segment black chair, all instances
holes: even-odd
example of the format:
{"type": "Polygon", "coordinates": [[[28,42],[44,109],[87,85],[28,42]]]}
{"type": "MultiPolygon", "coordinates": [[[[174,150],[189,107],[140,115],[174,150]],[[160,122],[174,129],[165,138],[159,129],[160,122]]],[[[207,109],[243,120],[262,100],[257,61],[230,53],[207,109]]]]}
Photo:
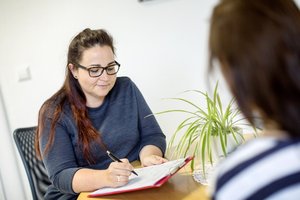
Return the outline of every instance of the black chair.
{"type": "Polygon", "coordinates": [[[47,187],[51,184],[49,179],[47,175],[47,172],[42,161],[37,158],[35,151],[34,143],[36,131],[36,127],[31,127],[27,128],[20,128],[15,130],[13,134],[14,139],[21,158],[26,171],[27,176],[29,181],[32,194],[34,200],[38,200],[43,199],[44,194],[46,193],[47,187]]]}

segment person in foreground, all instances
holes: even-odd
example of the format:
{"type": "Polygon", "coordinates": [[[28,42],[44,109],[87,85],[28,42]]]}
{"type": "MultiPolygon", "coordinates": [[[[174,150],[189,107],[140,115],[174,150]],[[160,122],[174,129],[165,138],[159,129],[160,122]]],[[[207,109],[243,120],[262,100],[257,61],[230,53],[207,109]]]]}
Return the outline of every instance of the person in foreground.
{"type": "Polygon", "coordinates": [[[262,119],[264,128],[263,135],[243,145],[226,158],[217,168],[216,177],[211,189],[213,199],[244,199],[299,199],[300,195],[300,63],[300,12],[296,4],[291,0],[221,0],[213,11],[210,32],[210,69],[216,68],[214,64],[218,63],[232,93],[236,99],[239,107],[246,118],[255,126],[253,116],[258,114],[262,119]]]}
{"type": "Polygon", "coordinates": [[[79,193],[85,191],[92,191],[104,187],[118,187],[126,184],[133,168],[130,162],[140,159],[142,166],[148,166],[162,163],[168,161],[163,157],[166,146],[165,137],[151,111],[137,87],[128,77],[115,77],[121,65],[115,60],[113,38],[103,29],[97,30],[85,29],[72,40],[69,46],[65,80],[62,88],[44,103],[40,110],[36,138],[36,151],[42,158],[52,184],[48,189],[44,199],[76,199],[79,193]],[[111,152],[122,160],[122,162],[112,162],[106,151],[111,152]]]}

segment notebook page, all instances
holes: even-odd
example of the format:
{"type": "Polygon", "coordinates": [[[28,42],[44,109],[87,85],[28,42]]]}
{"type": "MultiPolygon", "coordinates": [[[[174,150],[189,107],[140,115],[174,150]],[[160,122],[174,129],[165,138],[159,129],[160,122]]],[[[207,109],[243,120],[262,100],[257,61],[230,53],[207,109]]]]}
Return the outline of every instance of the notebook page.
{"type": "Polygon", "coordinates": [[[185,159],[177,159],[179,160],[175,160],[164,163],[160,165],[155,165],[147,167],[133,169],[137,172],[138,176],[137,176],[133,174],[130,175],[128,184],[125,185],[117,188],[103,188],[99,189],[96,191],[91,193],[92,195],[97,194],[109,193],[119,191],[123,191],[146,187],[146,186],[150,186],[154,185],[157,181],[169,174],[180,166],[181,166],[185,159]]]}

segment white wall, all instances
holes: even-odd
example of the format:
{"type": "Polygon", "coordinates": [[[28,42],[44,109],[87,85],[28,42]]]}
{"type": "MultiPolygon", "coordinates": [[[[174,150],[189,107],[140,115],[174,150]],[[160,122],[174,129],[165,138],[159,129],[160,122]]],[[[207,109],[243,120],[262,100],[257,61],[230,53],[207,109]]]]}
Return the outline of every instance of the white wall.
{"type": "Polygon", "coordinates": [[[42,102],[61,86],[63,80],[65,67],[67,46],[73,36],[86,27],[97,28],[106,28],[115,38],[117,50],[117,59],[122,65],[120,75],[128,75],[133,79],[142,91],[154,110],[161,110],[160,98],[173,96],[177,93],[187,89],[198,88],[204,88],[204,70],[206,66],[207,48],[207,34],[209,15],[214,1],[208,0],[204,1],[194,0],[154,0],[150,2],[140,3],[136,0],[94,0],[82,1],[66,0],[48,1],[28,0],[24,1],[14,0],[1,0],[0,9],[1,13],[0,62],[1,71],[0,78],[12,128],[36,124],[37,112],[42,102]],[[18,82],[18,72],[28,66],[31,72],[31,77],[29,81],[18,82]]]}
{"type": "MultiPolygon", "coordinates": [[[[162,111],[171,106],[171,102],[162,101],[162,98],[173,97],[184,90],[191,89],[206,90],[207,44],[209,17],[213,6],[218,0],[154,0],[139,4],[138,0],[49,0],[0,0],[0,83],[4,97],[9,122],[11,129],[0,133],[2,141],[4,133],[10,136],[0,147],[1,152],[10,149],[11,158],[14,158],[12,147],[12,140],[10,135],[15,128],[36,125],[38,110],[42,103],[60,87],[63,81],[65,68],[67,47],[72,37],[86,27],[95,28],[105,28],[112,34],[115,39],[117,51],[117,59],[121,64],[120,75],[130,76],[139,87],[154,112],[162,111]],[[25,81],[18,81],[18,73],[22,72],[28,66],[30,71],[30,79],[25,81]]],[[[174,127],[174,121],[179,120],[171,116],[157,117],[168,138],[174,127]]],[[[22,180],[17,173],[11,175],[12,179],[4,179],[4,185],[19,184],[22,180]]],[[[14,194],[6,193],[8,199],[16,199],[23,196],[22,191],[20,187],[14,194]]],[[[23,177],[27,199],[30,199],[30,193],[26,178],[23,177]]],[[[1,168],[8,167],[10,163],[1,163],[1,168]]],[[[20,171],[24,175],[24,168],[20,165],[20,171]]],[[[225,91],[224,96],[228,96],[225,91]]]]}

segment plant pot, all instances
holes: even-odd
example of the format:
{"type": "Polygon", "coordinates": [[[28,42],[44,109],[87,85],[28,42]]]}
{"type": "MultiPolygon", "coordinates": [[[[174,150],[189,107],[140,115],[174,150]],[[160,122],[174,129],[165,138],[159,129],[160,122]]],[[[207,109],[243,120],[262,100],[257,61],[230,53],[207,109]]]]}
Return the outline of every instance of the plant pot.
{"type": "Polygon", "coordinates": [[[226,155],[224,155],[224,154],[220,140],[220,137],[216,136],[212,136],[211,138],[212,156],[212,163],[208,162],[204,165],[205,169],[203,171],[203,165],[201,164],[197,165],[196,169],[194,170],[193,175],[194,180],[201,184],[206,185],[210,185],[212,176],[213,176],[215,168],[218,162],[223,159],[229,154],[234,151],[237,147],[243,143],[244,139],[242,133],[242,129],[239,129],[235,135],[235,139],[231,133],[227,135],[227,137],[226,155]]]}
{"type": "Polygon", "coordinates": [[[220,138],[219,136],[213,136],[211,137],[212,153],[214,163],[217,163],[224,158],[229,154],[234,151],[237,147],[243,143],[244,139],[242,133],[242,129],[238,129],[238,130],[235,134],[235,139],[232,133],[227,134],[227,144],[225,150],[226,150],[226,154],[224,156],[224,152],[223,152],[221,143],[220,138]]]}

